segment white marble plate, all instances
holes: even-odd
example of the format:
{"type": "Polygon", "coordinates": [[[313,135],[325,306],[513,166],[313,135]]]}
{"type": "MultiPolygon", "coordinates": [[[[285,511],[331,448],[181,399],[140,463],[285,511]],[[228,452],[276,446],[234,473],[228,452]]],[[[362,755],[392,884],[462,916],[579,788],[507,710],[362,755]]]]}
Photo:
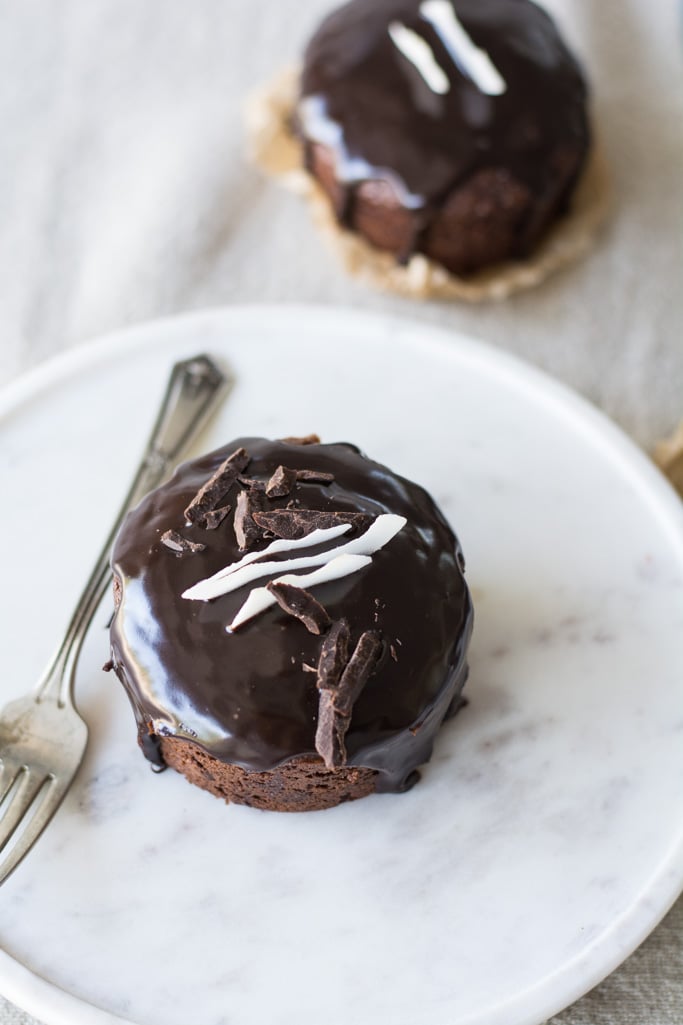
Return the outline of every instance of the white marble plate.
{"type": "Polygon", "coordinates": [[[170,362],[205,350],[227,360],[237,379],[233,394],[201,444],[206,448],[252,432],[273,436],[318,431],[326,440],[356,440],[372,455],[425,484],[441,504],[463,540],[477,611],[468,708],[445,728],[421,784],[407,795],[374,797],[321,814],[281,815],[225,806],[170,772],[154,777],[137,749],[132,715],[116,680],[99,672],[108,652],[103,608],[82,656],[76,695],[92,734],[86,761],[66,804],[29,859],[0,891],[0,991],[50,1025],[191,1025],[536,1025],[599,981],[646,936],[674,900],[683,883],[683,507],[646,458],[594,409],[541,374],[490,348],[413,322],[321,309],[283,308],[216,311],[143,326],[78,350],[20,381],[0,398],[0,453],[3,506],[0,617],[3,627],[0,703],[32,685],[60,634],[134,465],[170,362]]]}

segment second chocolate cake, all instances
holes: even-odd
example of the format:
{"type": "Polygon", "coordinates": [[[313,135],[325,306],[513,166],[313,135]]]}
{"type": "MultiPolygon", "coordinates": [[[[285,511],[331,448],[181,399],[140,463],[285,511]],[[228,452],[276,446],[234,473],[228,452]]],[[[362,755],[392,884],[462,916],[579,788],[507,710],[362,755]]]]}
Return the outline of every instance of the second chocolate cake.
{"type": "Polygon", "coordinates": [[[333,205],[340,222],[380,250],[392,252],[400,263],[419,252],[458,276],[530,254],[549,226],[566,210],[590,147],[586,79],[550,17],[529,0],[353,0],[326,17],[306,49],[295,121],[304,144],[306,165],[333,205]]]}
{"type": "Polygon", "coordinates": [[[427,492],[346,444],[321,445],[316,438],[278,441],[244,437],[207,456],[179,467],[171,480],[148,496],[126,519],[113,549],[116,611],[111,630],[111,662],[134,708],[142,751],[155,765],[175,767],[194,783],[228,800],[276,810],[321,809],[377,791],[401,791],[415,782],[417,766],[429,759],[436,734],[445,716],[457,708],[467,672],[466,653],[473,619],[460,545],[427,492]]]}

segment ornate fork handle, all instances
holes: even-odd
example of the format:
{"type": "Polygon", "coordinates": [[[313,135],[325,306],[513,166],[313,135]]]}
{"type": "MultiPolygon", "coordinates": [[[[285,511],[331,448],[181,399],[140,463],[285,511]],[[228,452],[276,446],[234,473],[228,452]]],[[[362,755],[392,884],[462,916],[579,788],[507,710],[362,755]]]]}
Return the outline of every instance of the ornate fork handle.
{"type": "Polygon", "coordinates": [[[87,629],[111,579],[109,555],[112,544],[127,512],[169,475],[186,445],[207,419],[229,384],[228,380],[215,363],[205,354],[174,364],[159,413],[145,448],[140,465],[77,605],[63,639],[38,686],[35,697],[38,702],[55,697],[60,706],[71,700],[74,670],[87,629]]]}

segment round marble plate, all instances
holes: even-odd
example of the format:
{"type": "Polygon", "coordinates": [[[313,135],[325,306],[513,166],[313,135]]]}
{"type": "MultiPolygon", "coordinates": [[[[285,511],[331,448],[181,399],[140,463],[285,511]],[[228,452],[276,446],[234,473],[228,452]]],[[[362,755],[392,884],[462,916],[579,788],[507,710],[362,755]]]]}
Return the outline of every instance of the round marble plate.
{"type": "Polygon", "coordinates": [[[325,440],[354,440],[376,458],[428,486],[452,521],[464,546],[476,610],[468,707],[444,728],[421,784],[406,795],[372,797],[333,811],[282,816],[224,805],[170,772],[155,777],[137,749],[132,715],[117,681],[99,671],[109,652],[103,607],[84,650],[77,682],[77,700],[92,733],[85,764],[63,808],[31,855],[0,891],[0,991],[50,1025],[102,1025],[126,1020],[141,1025],[347,1025],[536,1025],[602,979],[645,937],[675,899],[683,880],[683,507],[648,460],[594,409],[543,375],[490,348],[418,323],[326,309],[282,308],[221,310],[145,325],[73,352],[22,380],[0,398],[0,463],[3,503],[0,617],[4,627],[0,703],[23,692],[37,678],[63,628],[137,459],[170,363],[205,350],[223,359],[236,377],[232,394],[200,445],[206,449],[240,434],[321,434],[325,440]]]}

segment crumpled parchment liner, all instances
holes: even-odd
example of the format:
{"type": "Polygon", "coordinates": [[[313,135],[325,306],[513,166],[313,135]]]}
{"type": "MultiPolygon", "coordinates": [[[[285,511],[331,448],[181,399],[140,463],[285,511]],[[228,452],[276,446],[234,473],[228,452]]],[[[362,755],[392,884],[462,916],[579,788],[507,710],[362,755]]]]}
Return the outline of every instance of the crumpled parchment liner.
{"type": "Polygon", "coordinates": [[[653,452],[653,457],[656,463],[682,497],[683,497],[683,420],[671,436],[658,442],[655,446],[653,452]]]}

